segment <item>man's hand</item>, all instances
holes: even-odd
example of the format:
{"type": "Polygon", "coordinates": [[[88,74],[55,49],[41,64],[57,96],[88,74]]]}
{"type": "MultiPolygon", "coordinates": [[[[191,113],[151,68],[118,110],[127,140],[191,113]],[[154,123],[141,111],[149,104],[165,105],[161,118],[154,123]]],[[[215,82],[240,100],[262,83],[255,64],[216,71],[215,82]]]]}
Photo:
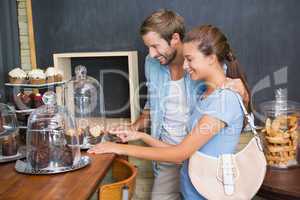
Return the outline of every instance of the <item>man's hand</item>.
{"type": "Polygon", "coordinates": [[[249,96],[247,91],[242,81],[240,80],[242,79],[236,79],[226,78],[226,82],[225,83],[224,88],[226,88],[230,89],[239,93],[243,99],[243,102],[246,104],[244,105],[248,105],[249,101],[249,96]]]}
{"type": "Polygon", "coordinates": [[[117,124],[119,125],[114,125],[110,127],[107,128],[107,132],[114,131],[137,131],[137,130],[135,126],[131,124],[117,124]]]}

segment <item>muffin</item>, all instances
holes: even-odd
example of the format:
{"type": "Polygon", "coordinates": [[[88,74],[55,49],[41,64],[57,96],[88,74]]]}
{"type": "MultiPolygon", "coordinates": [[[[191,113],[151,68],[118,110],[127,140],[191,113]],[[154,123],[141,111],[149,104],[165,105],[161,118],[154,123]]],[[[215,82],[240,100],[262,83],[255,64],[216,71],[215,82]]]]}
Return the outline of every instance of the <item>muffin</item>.
{"type": "Polygon", "coordinates": [[[37,93],[33,92],[30,94],[30,96],[32,103],[32,108],[37,108],[41,106],[42,105],[44,105],[42,98],[42,93],[41,95],[38,91],[37,93]]]}
{"type": "Polygon", "coordinates": [[[90,137],[88,139],[89,143],[92,144],[96,144],[102,141],[101,140],[102,137],[101,137],[104,130],[104,127],[99,125],[97,125],[89,129],[90,137]]]}
{"type": "Polygon", "coordinates": [[[62,146],[55,146],[50,149],[51,161],[53,163],[55,163],[55,166],[60,167],[70,167],[73,165],[74,157],[72,150],[72,148],[66,145],[62,146]]]}
{"type": "Polygon", "coordinates": [[[62,77],[62,72],[60,70],[56,69],[53,67],[48,67],[45,73],[46,75],[46,79],[47,83],[59,82],[62,81],[63,75],[62,77]]]}
{"type": "Polygon", "coordinates": [[[30,109],[32,105],[32,102],[34,101],[31,100],[30,95],[26,94],[29,92],[26,91],[25,93],[24,89],[20,89],[20,92],[16,95],[13,96],[13,100],[15,105],[16,105],[17,109],[21,110],[30,109]]]}
{"type": "Polygon", "coordinates": [[[2,146],[2,155],[5,156],[13,156],[17,154],[18,152],[18,148],[16,136],[8,136],[7,138],[3,139],[2,146]]]}
{"type": "Polygon", "coordinates": [[[8,73],[9,82],[13,84],[23,84],[27,82],[27,73],[23,70],[20,68],[16,68],[12,70],[8,73]]]}
{"type": "Polygon", "coordinates": [[[37,170],[40,169],[47,168],[50,163],[50,147],[47,145],[42,143],[37,140],[32,149],[29,153],[28,157],[29,159],[29,163],[30,163],[32,168],[37,170]]]}
{"type": "Polygon", "coordinates": [[[3,120],[2,115],[1,109],[0,112],[0,136],[5,130],[3,126],[4,124],[3,120]]]}
{"type": "Polygon", "coordinates": [[[44,72],[42,71],[44,70],[38,69],[35,69],[31,70],[28,74],[29,80],[31,84],[42,84],[46,83],[46,76],[44,72]]]}
{"type": "Polygon", "coordinates": [[[77,134],[78,134],[78,139],[79,145],[83,144],[84,135],[84,131],[82,129],[78,129],[77,133],[76,133],[77,132],[73,129],[68,130],[65,134],[65,136],[67,143],[67,144],[72,145],[77,144],[77,140],[76,135],[77,134]]]}

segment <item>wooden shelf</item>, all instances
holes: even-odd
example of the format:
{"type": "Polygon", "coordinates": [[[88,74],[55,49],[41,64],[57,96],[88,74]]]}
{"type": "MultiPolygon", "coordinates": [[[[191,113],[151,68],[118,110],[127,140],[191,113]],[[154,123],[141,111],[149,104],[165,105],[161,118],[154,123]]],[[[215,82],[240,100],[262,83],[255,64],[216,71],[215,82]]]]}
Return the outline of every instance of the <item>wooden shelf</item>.
{"type": "MultiPolygon", "coordinates": [[[[139,98],[139,94],[138,90],[139,90],[138,56],[137,51],[114,51],[112,52],[77,52],[59,53],[53,54],[53,59],[54,67],[58,69],[63,72],[64,77],[63,78],[64,80],[68,80],[72,78],[71,59],[74,58],[98,58],[100,59],[104,57],[127,57],[128,61],[128,71],[129,91],[130,107],[131,121],[134,122],[138,118],[140,113],[139,98]]],[[[70,104],[69,108],[72,108],[72,104],[73,104],[72,100],[66,102],[70,104]]],[[[73,113],[74,108],[69,110],[73,113]]]]}

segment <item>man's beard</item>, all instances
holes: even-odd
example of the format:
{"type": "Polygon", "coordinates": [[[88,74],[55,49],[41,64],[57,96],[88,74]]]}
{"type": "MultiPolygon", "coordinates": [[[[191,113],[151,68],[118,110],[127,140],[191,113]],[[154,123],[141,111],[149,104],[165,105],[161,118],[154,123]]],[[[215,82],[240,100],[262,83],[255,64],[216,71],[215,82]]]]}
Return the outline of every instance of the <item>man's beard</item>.
{"type": "Polygon", "coordinates": [[[164,57],[163,58],[165,59],[166,62],[162,65],[168,65],[173,61],[174,61],[175,58],[177,54],[177,50],[175,48],[174,52],[173,52],[169,55],[160,55],[164,57]]]}

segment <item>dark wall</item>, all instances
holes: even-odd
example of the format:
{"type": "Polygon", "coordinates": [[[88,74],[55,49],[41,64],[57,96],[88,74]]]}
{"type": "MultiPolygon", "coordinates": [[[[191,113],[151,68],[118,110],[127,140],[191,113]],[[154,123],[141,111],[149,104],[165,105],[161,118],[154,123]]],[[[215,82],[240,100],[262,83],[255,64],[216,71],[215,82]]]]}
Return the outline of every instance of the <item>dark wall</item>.
{"type": "Polygon", "coordinates": [[[273,0],[187,0],[163,0],[159,1],[147,0],[90,0],[86,1],[80,0],[33,0],[33,10],[38,66],[44,66],[52,64],[52,54],[59,52],[102,51],[135,50],[139,51],[139,60],[140,80],[144,80],[143,62],[147,52],[138,33],[139,26],[144,18],[159,8],[168,8],[177,12],[185,18],[188,29],[197,25],[210,23],[219,26],[227,35],[235,51],[247,74],[251,87],[255,89],[254,99],[257,104],[262,101],[273,99],[273,89],[279,87],[288,87],[289,93],[289,98],[300,101],[300,93],[297,87],[300,74],[299,61],[300,45],[300,1],[296,0],[277,1],[273,0]]]}
{"type": "Polygon", "coordinates": [[[7,80],[7,75],[10,70],[16,67],[20,67],[20,63],[19,40],[18,31],[17,12],[16,1],[6,0],[0,0],[0,11],[1,15],[0,20],[0,97],[1,95],[0,102],[6,102],[5,93],[5,88],[4,84],[7,80]]]}
{"type": "MultiPolygon", "coordinates": [[[[74,76],[75,67],[78,65],[88,66],[89,68],[86,75],[93,77],[100,82],[103,87],[103,91],[105,95],[105,105],[106,115],[110,117],[130,117],[129,98],[129,85],[127,77],[128,73],[128,57],[106,57],[101,59],[92,57],[92,58],[71,58],[71,64],[73,75],[74,76]],[[123,77],[120,72],[125,75],[123,77]],[[116,71],[118,73],[113,73],[116,71]],[[109,113],[106,111],[110,111],[109,113]]],[[[101,110],[98,107],[97,110],[101,110]]]]}

